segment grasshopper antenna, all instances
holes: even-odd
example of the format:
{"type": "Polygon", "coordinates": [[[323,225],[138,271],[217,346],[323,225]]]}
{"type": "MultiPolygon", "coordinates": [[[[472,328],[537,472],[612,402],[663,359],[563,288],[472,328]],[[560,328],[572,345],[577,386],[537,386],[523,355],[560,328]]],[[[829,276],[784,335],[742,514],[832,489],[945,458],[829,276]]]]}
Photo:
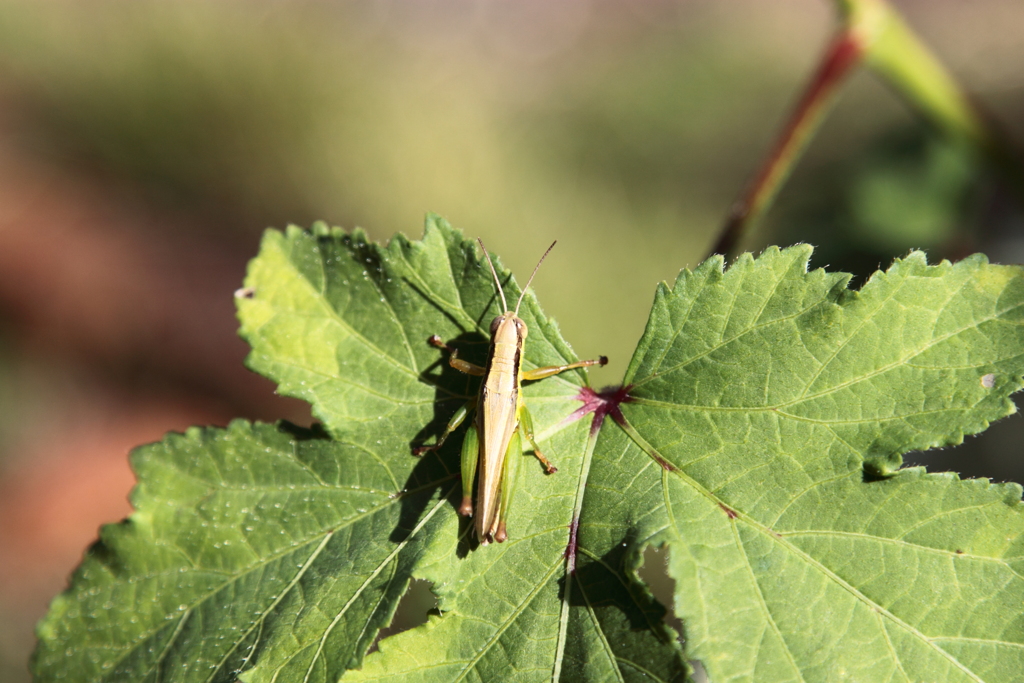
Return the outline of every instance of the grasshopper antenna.
{"type": "Polygon", "coordinates": [[[557,243],[556,239],[548,248],[544,253],[538,262],[525,286],[522,290],[515,310],[515,315],[518,317],[519,308],[524,296],[530,285],[540,266],[546,257],[557,243]]]}
{"type": "Polygon", "coordinates": [[[478,241],[484,253],[490,267],[493,277],[501,298],[503,306],[503,311],[505,312],[509,311],[506,300],[492,261],[487,250],[482,241],[479,237],[478,241]]]}

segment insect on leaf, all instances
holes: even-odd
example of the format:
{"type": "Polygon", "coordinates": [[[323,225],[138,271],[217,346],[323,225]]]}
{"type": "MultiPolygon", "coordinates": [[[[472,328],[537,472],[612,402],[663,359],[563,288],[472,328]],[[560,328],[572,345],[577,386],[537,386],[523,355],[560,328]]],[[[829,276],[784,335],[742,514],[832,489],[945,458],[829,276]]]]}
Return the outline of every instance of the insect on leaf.
{"type": "MultiPolygon", "coordinates": [[[[807,270],[808,246],[743,257],[725,270],[717,257],[658,289],[648,325],[621,388],[595,392],[582,370],[523,385],[540,442],[560,471],[548,477],[534,458],[524,455],[506,543],[479,548],[459,516],[459,438],[420,459],[410,455],[415,446],[432,441],[480,381],[449,369],[445,355],[426,341],[436,334],[478,365],[486,358],[487,327],[501,306],[480,250],[441,219],[431,215],[421,242],[397,236],[385,247],[337,229],[268,231],[238,299],[241,334],[252,346],[248,366],[278,382],[279,392],[308,400],[321,427],[232,423],[227,429],[196,429],[135,450],[134,515],[106,528],[43,623],[33,666],[39,681],[552,681],[684,681],[688,659],[700,659],[713,681],[1014,681],[1024,666],[1024,525],[1019,486],[898,468],[906,451],[954,444],[1014,410],[1010,399],[1024,373],[1024,278],[1020,268],[990,265],[981,257],[930,266],[915,252],[853,293],[842,275],[807,270]],[[664,612],[635,576],[644,549],[651,544],[666,546],[686,650],[663,624],[664,612]],[[432,581],[439,608],[426,624],[381,641],[379,651],[365,655],[413,577],[432,581]]],[[[578,360],[528,292],[520,314],[529,327],[524,368],[578,360]]],[[[496,269],[510,300],[521,292],[499,261],[496,269]]]]}

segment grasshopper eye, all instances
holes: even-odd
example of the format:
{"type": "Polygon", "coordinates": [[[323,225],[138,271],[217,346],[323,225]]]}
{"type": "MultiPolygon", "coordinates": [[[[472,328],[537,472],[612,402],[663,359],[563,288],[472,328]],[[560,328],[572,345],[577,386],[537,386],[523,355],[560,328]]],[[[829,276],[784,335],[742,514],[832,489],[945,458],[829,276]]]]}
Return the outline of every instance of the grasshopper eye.
{"type": "Polygon", "coordinates": [[[522,339],[526,338],[528,334],[528,328],[526,324],[520,320],[516,319],[516,326],[519,333],[519,337],[522,339]]]}
{"type": "Polygon", "coordinates": [[[496,316],[492,321],[490,327],[490,335],[494,335],[496,331],[504,316],[496,316]]]}

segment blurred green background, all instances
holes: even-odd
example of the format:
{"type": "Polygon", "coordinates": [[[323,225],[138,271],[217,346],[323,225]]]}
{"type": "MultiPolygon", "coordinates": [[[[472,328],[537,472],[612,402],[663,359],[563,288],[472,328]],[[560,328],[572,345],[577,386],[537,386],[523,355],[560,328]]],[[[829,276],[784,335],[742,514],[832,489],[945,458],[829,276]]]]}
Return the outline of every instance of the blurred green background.
{"type": "MultiPolygon", "coordinates": [[[[438,211],[470,236],[479,236],[522,278],[553,238],[560,242],[534,283],[539,297],[581,357],[610,355],[610,366],[591,375],[598,386],[619,380],[646,319],[656,283],[702,261],[735,198],[762,158],[836,25],[834,6],[824,0],[740,1],[539,0],[292,2],[0,2],[0,681],[24,682],[32,628],[102,523],[128,514],[128,448],[193,423],[224,423],[232,417],[309,421],[304,405],[273,396],[271,385],[241,368],[246,346],[235,337],[232,298],[264,227],[325,220],[385,240],[397,230],[418,238],[426,210],[438,211]]],[[[856,74],[747,249],[804,241],[820,246],[813,264],[865,276],[915,246],[935,259],[985,250],[998,263],[1024,262],[1024,215],[1015,196],[976,155],[933,132],[870,72],[856,74]]],[[[1024,135],[1024,4],[1010,0],[967,3],[934,0],[896,3],[908,20],[1012,140],[1024,135]]],[[[1023,480],[1020,419],[1011,417],[961,448],[907,459],[976,476],[1023,480]]]]}

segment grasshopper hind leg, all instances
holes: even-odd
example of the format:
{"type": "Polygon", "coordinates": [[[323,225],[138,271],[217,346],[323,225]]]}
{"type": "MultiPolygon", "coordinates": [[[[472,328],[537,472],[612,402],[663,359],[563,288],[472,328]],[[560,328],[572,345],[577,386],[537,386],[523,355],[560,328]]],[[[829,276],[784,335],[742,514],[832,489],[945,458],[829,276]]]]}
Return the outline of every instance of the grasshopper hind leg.
{"type": "Polygon", "coordinates": [[[479,439],[476,425],[471,425],[467,431],[462,447],[461,461],[462,497],[458,513],[463,516],[473,516],[473,510],[472,491],[479,458],[479,439]]]}
{"type": "Polygon", "coordinates": [[[557,472],[557,468],[545,457],[536,442],[534,432],[532,416],[524,403],[520,408],[520,419],[518,429],[522,434],[533,449],[533,454],[541,463],[544,467],[547,474],[552,474],[557,472]]]}
{"type": "Polygon", "coordinates": [[[521,435],[516,430],[511,439],[505,455],[500,495],[499,512],[489,535],[498,543],[504,542],[508,537],[506,526],[508,510],[511,509],[512,501],[517,483],[519,469],[519,459],[523,456],[521,435]]]}

